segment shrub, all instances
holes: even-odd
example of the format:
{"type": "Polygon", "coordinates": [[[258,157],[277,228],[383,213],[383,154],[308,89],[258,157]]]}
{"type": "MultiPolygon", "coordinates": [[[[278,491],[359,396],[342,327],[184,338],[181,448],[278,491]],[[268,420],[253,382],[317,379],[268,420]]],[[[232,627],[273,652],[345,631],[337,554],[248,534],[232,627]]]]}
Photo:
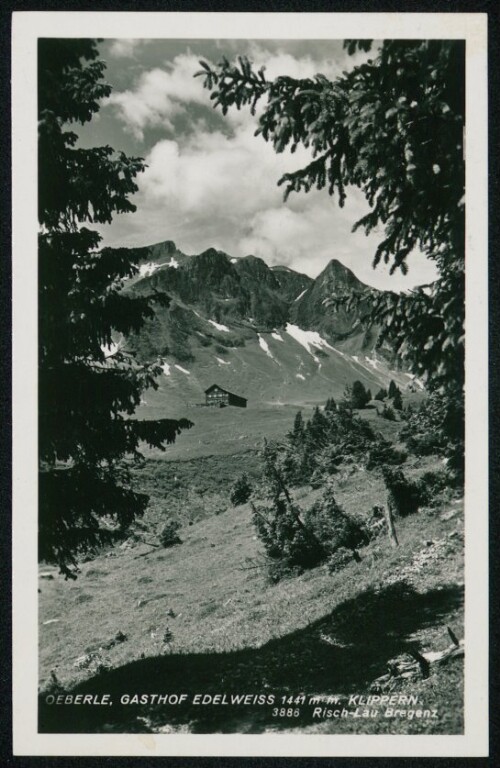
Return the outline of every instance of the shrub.
{"type": "Polygon", "coordinates": [[[385,405],[382,411],[381,416],[387,420],[394,421],[398,420],[397,419],[394,409],[390,406],[385,405]]]}
{"type": "Polygon", "coordinates": [[[367,465],[366,465],[369,470],[385,465],[399,465],[405,462],[407,458],[407,453],[394,447],[391,443],[383,438],[379,438],[369,450],[367,465]]]}
{"type": "Polygon", "coordinates": [[[168,626],[167,626],[164,631],[162,639],[163,644],[167,644],[173,641],[173,633],[168,626]]]}
{"type": "Polygon", "coordinates": [[[371,514],[366,523],[366,528],[368,532],[370,539],[375,539],[381,532],[386,530],[387,526],[383,505],[374,505],[372,508],[371,514]]]}
{"type": "MultiPolygon", "coordinates": [[[[324,559],[326,553],[317,540],[308,526],[301,523],[298,513],[282,498],[276,498],[271,509],[258,508],[253,505],[253,521],[258,534],[264,545],[267,555],[273,560],[282,561],[284,568],[290,568],[297,567],[301,570],[315,566],[324,559]]],[[[276,574],[280,571],[275,569],[276,574]]]]}
{"type": "Polygon", "coordinates": [[[351,392],[350,388],[346,386],[343,397],[337,404],[337,411],[342,414],[352,417],[353,416],[352,411],[352,405],[350,392],[351,392]]]}
{"type": "Polygon", "coordinates": [[[252,494],[252,488],[245,473],[243,473],[235,482],[230,493],[230,500],[234,507],[246,503],[252,494]]]}
{"type": "Polygon", "coordinates": [[[270,576],[274,581],[287,575],[314,567],[324,561],[338,549],[343,547],[353,551],[369,542],[370,536],[364,523],[347,514],[336,502],[332,483],[327,485],[320,499],[303,513],[295,504],[286,486],[278,459],[277,448],[266,443],[264,450],[263,487],[271,502],[270,506],[263,507],[252,504],[253,523],[271,561],[270,576]]]}
{"type": "Polygon", "coordinates": [[[423,474],[419,481],[420,494],[422,502],[431,507],[437,503],[444,490],[453,484],[448,472],[442,471],[428,471],[423,474]]]}
{"type": "Polygon", "coordinates": [[[364,525],[346,513],[336,501],[332,484],[328,484],[321,497],[305,514],[305,522],[312,531],[327,554],[331,554],[340,548],[345,548],[353,550],[368,543],[369,537],[364,525]]]}
{"type": "Polygon", "coordinates": [[[385,465],[382,469],[383,478],[388,492],[388,504],[389,508],[394,515],[401,517],[407,516],[418,511],[420,505],[423,501],[420,484],[406,478],[401,469],[394,469],[385,465]]]}
{"type": "Polygon", "coordinates": [[[300,412],[296,414],[292,430],[287,435],[285,443],[275,447],[275,462],[286,482],[293,486],[310,483],[315,487],[322,487],[326,476],[336,473],[339,465],[350,461],[363,462],[371,445],[375,439],[375,434],[367,421],[354,415],[349,403],[341,400],[336,408],[333,399],[329,399],[324,410],[315,408],[311,419],[305,423],[300,412]]]}
{"type": "MultiPolygon", "coordinates": [[[[287,487],[279,461],[279,455],[276,446],[265,443],[263,453],[263,490],[272,504],[265,507],[258,507],[252,503],[253,521],[258,535],[264,545],[267,555],[271,560],[280,561],[285,569],[297,567],[301,570],[315,566],[325,558],[326,552],[310,527],[302,518],[300,511],[294,504],[287,487]]],[[[273,571],[277,576],[283,569],[277,567],[273,571]]]]}
{"type": "Polygon", "coordinates": [[[274,560],[269,563],[267,569],[267,576],[270,583],[275,584],[284,579],[289,579],[300,575],[303,571],[302,567],[295,565],[291,565],[288,561],[282,560],[274,560]]]}
{"type": "Polygon", "coordinates": [[[163,526],[159,534],[159,540],[162,547],[167,548],[182,543],[177,531],[180,529],[181,525],[177,520],[170,520],[163,526]]]}
{"type": "Polygon", "coordinates": [[[409,449],[417,455],[439,454],[448,458],[448,467],[454,474],[454,481],[459,483],[463,480],[464,458],[464,411],[462,399],[442,396],[435,392],[430,395],[420,406],[418,410],[407,412],[407,421],[401,432],[401,438],[404,439],[409,449]]]}
{"type": "Polygon", "coordinates": [[[327,565],[328,570],[330,573],[334,573],[344,568],[355,559],[353,550],[344,547],[340,547],[328,558],[327,565]]]}

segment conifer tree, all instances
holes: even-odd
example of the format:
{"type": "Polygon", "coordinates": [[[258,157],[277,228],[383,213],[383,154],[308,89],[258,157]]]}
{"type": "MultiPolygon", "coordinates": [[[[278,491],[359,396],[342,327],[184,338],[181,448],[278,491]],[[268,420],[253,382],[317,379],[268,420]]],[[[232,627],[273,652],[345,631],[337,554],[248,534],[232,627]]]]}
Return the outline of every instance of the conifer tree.
{"type": "Polygon", "coordinates": [[[392,399],[393,398],[394,398],[398,390],[398,388],[395,382],[391,379],[388,389],[388,397],[392,399]]]}
{"type": "Polygon", "coordinates": [[[353,408],[358,409],[363,409],[367,403],[371,398],[371,394],[365,388],[361,381],[357,380],[353,382],[352,388],[351,403],[353,408]]]}
{"type": "Polygon", "coordinates": [[[305,427],[302,412],[298,411],[295,417],[292,432],[288,434],[289,439],[293,445],[297,447],[302,445],[304,443],[305,435],[305,427]]]}
{"type": "Polygon", "coordinates": [[[395,393],[393,397],[393,408],[398,411],[402,411],[403,407],[402,394],[399,388],[397,388],[395,393]]]}
{"type": "Polygon", "coordinates": [[[326,443],[327,439],[328,424],[329,424],[328,420],[324,413],[323,414],[317,405],[313,410],[313,414],[306,427],[306,442],[312,443],[312,444],[316,449],[321,445],[326,443]]]}
{"type": "Polygon", "coordinates": [[[335,400],[332,396],[331,398],[328,398],[324,408],[325,412],[333,412],[335,411],[337,406],[335,400]]]}
{"type": "Polygon", "coordinates": [[[120,339],[139,329],[145,318],[152,316],[153,300],[166,302],[168,297],[133,297],[121,291],[124,281],[139,271],[126,249],[98,251],[100,235],[85,223],[110,223],[114,214],[135,211],[128,197],[137,190],[135,179],[145,166],[141,158],[130,157],[107,146],[81,148],[71,125],[87,123],[98,110],[100,100],[110,94],[110,86],[102,80],[105,64],[99,59],[97,44],[92,40],[51,38],[39,40],[38,60],[39,182],[39,558],[57,564],[66,577],[75,577],[78,556],[114,539],[117,528],[124,529],[145,510],[148,498],[130,488],[130,462],[140,458],[140,440],[160,449],[190,423],[185,420],[138,421],[131,418],[145,388],[156,387],[155,378],[161,371],[158,365],[140,365],[121,348],[120,339]]]}
{"type": "Polygon", "coordinates": [[[299,509],[294,503],[279,466],[276,447],[265,441],[263,452],[263,469],[264,491],[269,503],[263,508],[252,503],[253,521],[259,537],[263,543],[268,557],[279,566],[273,571],[278,579],[288,567],[312,568],[325,557],[325,551],[311,527],[304,523],[299,509]]]}
{"type": "MultiPolygon", "coordinates": [[[[283,176],[278,183],[285,185],[285,197],[294,192],[325,189],[343,205],[351,185],[363,191],[371,210],[354,225],[368,233],[379,225],[385,234],[374,253],[373,266],[382,261],[406,274],[408,256],[417,248],[436,264],[440,277],[431,285],[400,294],[387,292],[351,298],[344,306],[348,310],[361,301],[371,301],[373,320],[382,326],[382,339],[389,339],[396,353],[407,361],[416,375],[424,377],[428,388],[447,398],[443,426],[463,410],[464,352],[465,218],[465,171],[463,138],[465,111],[465,42],[457,40],[383,40],[371,58],[331,80],[322,75],[300,79],[284,76],[267,79],[264,67],[256,72],[247,58],[240,57],[234,65],[225,58],[215,67],[202,60],[200,74],[215,106],[226,114],[229,108],[249,106],[254,114],[258,101],[262,106],[256,131],[279,152],[300,147],[311,148],[311,160],[305,166],[283,176]]],[[[372,49],[371,40],[345,42],[348,52],[372,49]]],[[[331,299],[332,307],[345,300],[331,299]]]]}

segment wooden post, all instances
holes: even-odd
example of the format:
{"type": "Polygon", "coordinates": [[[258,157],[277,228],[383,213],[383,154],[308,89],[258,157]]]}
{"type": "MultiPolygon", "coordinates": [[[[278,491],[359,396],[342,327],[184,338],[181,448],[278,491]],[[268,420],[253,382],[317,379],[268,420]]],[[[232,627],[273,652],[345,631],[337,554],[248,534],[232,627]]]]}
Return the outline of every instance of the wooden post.
{"type": "Polygon", "coordinates": [[[398,547],[398,541],[395,527],[392,512],[388,504],[383,506],[384,514],[386,520],[389,539],[390,539],[392,547],[398,547]]]}

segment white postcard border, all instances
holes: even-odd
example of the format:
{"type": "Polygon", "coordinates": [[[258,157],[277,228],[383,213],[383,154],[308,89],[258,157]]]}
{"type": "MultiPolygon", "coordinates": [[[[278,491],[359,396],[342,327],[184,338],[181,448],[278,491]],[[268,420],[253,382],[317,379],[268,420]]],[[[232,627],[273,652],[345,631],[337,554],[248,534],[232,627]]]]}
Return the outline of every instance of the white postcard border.
{"type": "Polygon", "coordinates": [[[13,14],[12,56],[13,186],[13,689],[14,755],[215,756],[485,756],[488,751],[488,464],[487,252],[487,14],[340,13],[312,14],[205,13],[19,12],[13,14]],[[37,601],[37,219],[36,193],[37,183],[36,45],[38,37],[298,39],[389,38],[466,39],[467,58],[466,154],[467,164],[466,222],[467,241],[466,300],[466,483],[465,506],[466,564],[465,571],[465,735],[455,736],[390,736],[305,734],[261,735],[38,734],[37,727],[38,642],[37,601]]]}

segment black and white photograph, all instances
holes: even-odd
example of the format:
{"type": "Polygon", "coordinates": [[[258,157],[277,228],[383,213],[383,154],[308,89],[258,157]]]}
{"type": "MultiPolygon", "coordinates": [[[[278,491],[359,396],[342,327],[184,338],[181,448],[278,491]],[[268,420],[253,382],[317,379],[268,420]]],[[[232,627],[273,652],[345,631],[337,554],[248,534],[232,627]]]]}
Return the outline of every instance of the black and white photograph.
{"type": "Polygon", "coordinates": [[[487,747],[486,555],[487,519],[485,308],[487,279],[485,162],[485,21],[481,14],[422,15],[386,14],[387,25],[361,14],[315,14],[230,14],[220,31],[201,14],[148,14],[102,14],[19,14],[14,31],[14,159],[14,246],[28,253],[14,278],[15,339],[14,402],[21,425],[15,441],[14,620],[14,707],[20,754],[84,754],[94,735],[111,739],[103,754],[233,754],[237,737],[243,754],[290,754],[371,754],[398,754],[483,755],[487,747]],[[20,281],[29,270],[30,311],[16,315],[20,281]]]}

